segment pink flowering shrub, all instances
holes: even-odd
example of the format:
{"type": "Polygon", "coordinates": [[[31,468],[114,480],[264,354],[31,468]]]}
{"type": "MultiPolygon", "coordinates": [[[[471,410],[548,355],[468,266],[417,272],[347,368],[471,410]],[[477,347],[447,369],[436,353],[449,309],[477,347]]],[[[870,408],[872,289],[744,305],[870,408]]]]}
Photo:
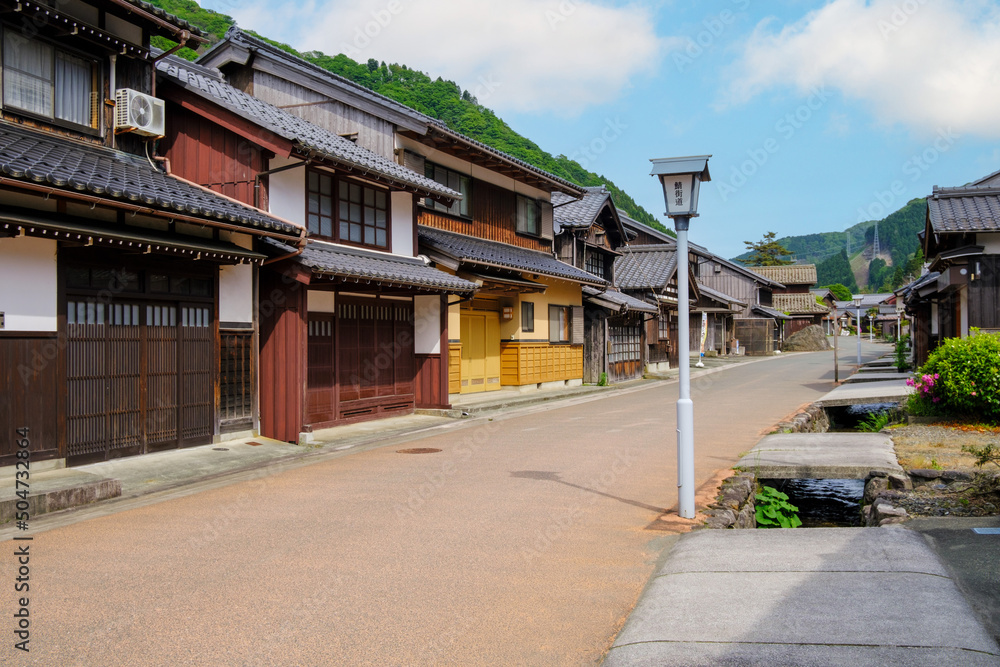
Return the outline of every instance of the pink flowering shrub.
{"type": "Polygon", "coordinates": [[[947,339],[931,353],[927,361],[915,377],[908,380],[907,384],[915,388],[915,392],[910,401],[911,412],[917,414],[938,414],[969,418],[979,421],[1000,422],[1000,334],[980,334],[974,329],[971,336],[961,339],[947,339]]]}

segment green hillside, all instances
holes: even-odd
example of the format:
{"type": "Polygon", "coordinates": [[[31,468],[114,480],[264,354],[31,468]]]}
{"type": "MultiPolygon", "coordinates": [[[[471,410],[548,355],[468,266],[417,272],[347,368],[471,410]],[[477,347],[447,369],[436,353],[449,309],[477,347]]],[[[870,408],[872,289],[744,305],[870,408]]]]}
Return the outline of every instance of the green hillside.
{"type": "MultiPolygon", "coordinates": [[[[491,110],[480,104],[474,95],[456,84],[401,65],[370,60],[366,63],[359,63],[342,54],[333,56],[317,51],[299,52],[290,46],[256,35],[272,44],[314,64],[441,121],[454,130],[564,179],[582,186],[606,185],[617,207],[630,217],[672,235],[654,216],[640,206],[626,193],[605,177],[586,170],[578,163],[562,155],[554,156],[540,148],[537,144],[515,132],[491,110]]],[[[153,4],[211,33],[213,41],[218,41],[235,21],[229,16],[202,8],[191,0],[150,0],[153,4]]],[[[174,43],[162,38],[154,38],[153,45],[169,49],[174,43]]],[[[191,60],[198,55],[190,49],[181,49],[178,54],[191,60]]]]}
{"type": "MultiPolygon", "coordinates": [[[[817,264],[819,284],[840,283],[850,286],[845,273],[849,264],[857,285],[863,291],[877,291],[885,287],[895,287],[906,276],[907,266],[919,248],[917,234],[924,229],[927,207],[925,199],[914,199],[898,210],[878,221],[865,221],[854,225],[841,232],[827,232],[779,238],[778,242],[793,253],[796,263],[817,264]],[[868,258],[873,247],[876,222],[877,222],[881,252],[879,257],[868,258]],[[900,268],[901,275],[897,275],[896,268],[900,268]],[[849,246],[850,256],[845,253],[849,246]]],[[[751,255],[747,252],[733,259],[737,261],[746,259],[751,255]]]]}

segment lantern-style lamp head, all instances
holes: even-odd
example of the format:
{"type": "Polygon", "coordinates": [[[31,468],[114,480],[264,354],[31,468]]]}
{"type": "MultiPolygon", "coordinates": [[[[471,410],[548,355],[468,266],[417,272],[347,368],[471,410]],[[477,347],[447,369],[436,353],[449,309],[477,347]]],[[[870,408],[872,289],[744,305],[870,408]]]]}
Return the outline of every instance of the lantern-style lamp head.
{"type": "Polygon", "coordinates": [[[711,180],[707,164],[711,155],[652,159],[653,166],[651,175],[657,176],[663,187],[666,206],[666,215],[670,217],[697,217],[700,182],[711,180]]]}
{"type": "Polygon", "coordinates": [[[854,298],[853,296],[853,302],[855,306],[859,308],[861,305],[863,301],[863,297],[859,296],[855,296],[854,298]]]}

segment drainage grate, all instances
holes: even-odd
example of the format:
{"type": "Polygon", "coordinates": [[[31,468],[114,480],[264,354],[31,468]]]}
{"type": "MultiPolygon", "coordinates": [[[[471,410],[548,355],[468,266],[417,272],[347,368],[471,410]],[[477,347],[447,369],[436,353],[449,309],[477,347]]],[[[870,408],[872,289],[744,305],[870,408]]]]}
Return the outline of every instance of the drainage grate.
{"type": "Polygon", "coordinates": [[[229,449],[227,448],[221,447],[217,447],[212,449],[214,450],[212,451],[229,451],[229,449]]]}
{"type": "Polygon", "coordinates": [[[433,448],[411,448],[409,449],[405,449],[399,450],[395,453],[408,454],[425,454],[441,452],[441,449],[433,448]]]}

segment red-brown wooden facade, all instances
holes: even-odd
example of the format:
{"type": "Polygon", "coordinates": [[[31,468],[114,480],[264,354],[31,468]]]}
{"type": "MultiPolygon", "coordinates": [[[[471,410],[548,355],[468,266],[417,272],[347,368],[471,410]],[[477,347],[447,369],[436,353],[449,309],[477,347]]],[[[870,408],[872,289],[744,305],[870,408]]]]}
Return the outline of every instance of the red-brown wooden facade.
{"type": "Polygon", "coordinates": [[[479,238],[549,253],[553,251],[551,239],[516,233],[516,195],[513,191],[507,190],[478,179],[470,179],[472,183],[471,203],[472,219],[465,219],[424,208],[420,208],[418,224],[479,238]]]}

